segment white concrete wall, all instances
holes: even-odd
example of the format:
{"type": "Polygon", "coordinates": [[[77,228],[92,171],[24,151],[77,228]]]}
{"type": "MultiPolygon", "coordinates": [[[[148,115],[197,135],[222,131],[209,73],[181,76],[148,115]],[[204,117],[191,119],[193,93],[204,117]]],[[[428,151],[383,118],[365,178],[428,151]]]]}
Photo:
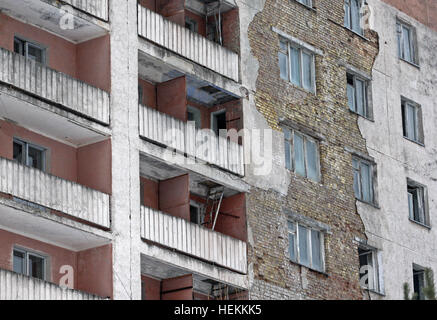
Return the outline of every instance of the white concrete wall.
{"type": "Polygon", "coordinates": [[[377,164],[377,177],[378,209],[357,201],[358,210],[365,224],[369,244],[381,250],[382,281],[385,288],[385,297],[372,294],[372,298],[403,299],[402,283],[407,282],[413,287],[412,263],[437,270],[437,233],[435,229],[437,216],[437,114],[435,110],[437,98],[437,61],[435,57],[437,46],[437,33],[392,7],[378,0],[368,0],[371,11],[370,27],[380,35],[380,51],[375,63],[373,71],[372,91],[374,122],[362,118],[358,120],[360,129],[367,142],[368,151],[377,164]],[[406,177],[427,186],[428,190],[428,199],[431,230],[417,224],[409,220],[406,177]],[[401,96],[411,99],[422,106],[425,147],[403,138],[401,106],[401,96]],[[396,16],[416,27],[419,52],[420,68],[416,67],[398,59],[396,31],[396,16]]]}

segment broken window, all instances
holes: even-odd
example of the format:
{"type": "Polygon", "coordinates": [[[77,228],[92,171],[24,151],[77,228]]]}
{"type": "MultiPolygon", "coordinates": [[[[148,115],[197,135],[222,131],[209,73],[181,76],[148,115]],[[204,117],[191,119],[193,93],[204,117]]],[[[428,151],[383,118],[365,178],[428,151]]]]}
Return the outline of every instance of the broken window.
{"type": "Polygon", "coordinates": [[[374,167],[373,164],[368,161],[355,157],[353,157],[352,163],[353,161],[354,183],[354,189],[355,197],[360,200],[365,202],[374,204],[374,194],[373,171],[374,167]]]}
{"type": "Polygon", "coordinates": [[[404,137],[410,140],[418,143],[423,144],[424,142],[422,123],[422,112],[420,106],[412,102],[403,99],[401,104],[402,108],[402,113],[403,135],[404,137]]]}
{"type": "Polygon", "coordinates": [[[45,169],[45,149],[41,147],[28,143],[18,139],[13,139],[13,159],[21,164],[25,165],[44,171],[45,169]]]}
{"type": "Polygon", "coordinates": [[[313,53],[303,48],[290,44],[288,41],[282,40],[280,42],[279,59],[280,75],[282,79],[289,81],[295,85],[315,93],[315,69],[314,64],[315,58],[313,53]]]}
{"type": "Polygon", "coordinates": [[[43,280],[45,280],[46,264],[46,258],[42,256],[25,250],[19,249],[13,249],[13,268],[14,272],[22,274],[43,280]]]}
{"type": "Polygon", "coordinates": [[[296,222],[288,221],[289,249],[289,254],[290,260],[316,270],[320,271],[324,271],[324,252],[323,248],[324,244],[324,236],[322,232],[308,227],[296,222]]]}
{"type": "Polygon", "coordinates": [[[363,2],[361,1],[363,0],[345,0],[345,6],[344,4],[345,12],[344,23],[345,27],[363,36],[364,32],[364,31],[362,27],[362,23],[361,21],[362,15],[361,11],[363,2]]]}
{"type": "Polygon", "coordinates": [[[284,128],[285,140],[285,160],[287,169],[292,170],[296,173],[304,177],[306,177],[314,181],[320,181],[320,166],[318,142],[314,139],[300,133],[295,130],[291,130],[287,128],[284,128]]]}
{"type": "Polygon", "coordinates": [[[40,63],[45,64],[46,60],[45,53],[45,49],[41,46],[37,44],[15,37],[14,40],[14,52],[24,56],[29,59],[31,59],[35,61],[40,63]]]}
{"type": "Polygon", "coordinates": [[[413,290],[417,300],[425,300],[425,296],[423,290],[425,286],[425,268],[421,267],[417,265],[413,265],[413,290]]]}
{"type": "Polygon", "coordinates": [[[360,247],[358,250],[360,266],[360,284],[364,289],[368,289],[373,291],[380,292],[378,269],[377,251],[375,249],[365,248],[360,247]]]}
{"type": "Polygon", "coordinates": [[[424,225],[429,225],[429,223],[425,206],[425,191],[426,193],[425,187],[420,185],[413,181],[407,178],[408,205],[409,211],[409,218],[414,221],[424,225]]]}
{"type": "Polygon", "coordinates": [[[370,114],[367,96],[368,94],[368,81],[362,78],[352,74],[348,73],[347,76],[347,92],[349,108],[352,111],[364,117],[370,118],[370,114]]]}
{"type": "Polygon", "coordinates": [[[414,64],[417,64],[415,44],[415,32],[414,28],[410,26],[399,21],[397,21],[396,24],[397,35],[398,53],[399,58],[414,64]]]}

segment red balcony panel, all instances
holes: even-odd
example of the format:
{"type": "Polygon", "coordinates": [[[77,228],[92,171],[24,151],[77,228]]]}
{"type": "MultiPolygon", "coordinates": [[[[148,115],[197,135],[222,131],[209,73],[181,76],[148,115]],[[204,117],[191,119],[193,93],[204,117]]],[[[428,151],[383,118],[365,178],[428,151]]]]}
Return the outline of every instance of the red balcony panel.
{"type": "Polygon", "coordinates": [[[189,205],[189,175],[187,174],[181,176],[162,181],[160,181],[159,186],[159,209],[164,212],[168,213],[174,216],[182,218],[189,221],[190,220],[189,205]]]}

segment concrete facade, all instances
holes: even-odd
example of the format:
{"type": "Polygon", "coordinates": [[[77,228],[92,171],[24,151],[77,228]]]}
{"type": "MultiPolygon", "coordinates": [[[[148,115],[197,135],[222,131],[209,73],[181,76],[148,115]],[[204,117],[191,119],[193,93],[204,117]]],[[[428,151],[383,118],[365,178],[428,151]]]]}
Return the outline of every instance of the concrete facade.
{"type": "Polygon", "coordinates": [[[436,143],[435,139],[436,117],[435,113],[436,89],[436,62],[433,57],[437,46],[437,33],[428,18],[433,19],[437,13],[428,0],[429,11],[420,9],[427,1],[408,1],[403,5],[398,1],[368,1],[371,13],[370,27],[380,35],[380,49],[373,68],[372,83],[372,95],[374,115],[374,121],[369,121],[361,117],[358,122],[361,131],[367,142],[367,149],[377,166],[377,176],[379,207],[375,208],[362,203],[357,203],[358,212],[363,219],[368,239],[367,243],[379,251],[381,291],[382,295],[371,293],[373,299],[403,299],[403,285],[406,281],[413,289],[413,264],[437,270],[435,232],[436,192],[436,143]],[[402,124],[401,96],[421,105],[424,137],[424,145],[410,141],[403,137],[402,124]],[[397,53],[396,22],[398,18],[414,27],[417,39],[417,48],[419,57],[418,66],[413,65],[399,59],[397,53]],[[415,181],[426,187],[427,193],[425,200],[429,217],[429,227],[418,224],[409,219],[407,191],[407,178],[415,181]]]}

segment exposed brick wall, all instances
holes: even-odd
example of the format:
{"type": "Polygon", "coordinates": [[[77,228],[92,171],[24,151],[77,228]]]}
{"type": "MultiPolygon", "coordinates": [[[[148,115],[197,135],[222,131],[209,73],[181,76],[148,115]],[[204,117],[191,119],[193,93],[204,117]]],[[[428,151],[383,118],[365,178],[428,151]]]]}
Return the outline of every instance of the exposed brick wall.
{"type": "Polygon", "coordinates": [[[362,299],[362,292],[359,286],[359,267],[357,245],[353,239],[357,236],[365,239],[363,223],[356,211],[354,192],[351,154],[344,150],[346,146],[366,154],[365,142],[357,126],[357,117],[348,110],[346,87],[346,69],[339,64],[344,62],[370,74],[378,49],[378,38],[374,32],[366,30],[365,35],[368,41],[343,28],[343,0],[317,1],[317,10],[310,10],[293,0],[267,0],[263,11],[256,15],[249,28],[249,38],[252,52],[259,62],[259,72],[256,84],[256,108],[265,118],[272,129],[280,131],[279,118],[289,119],[327,138],[320,145],[320,160],[322,179],[319,184],[292,174],[287,197],[275,192],[253,188],[247,198],[247,211],[248,223],[253,239],[253,246],[249,246],[249,263],[253,263],[254,281],[250,292],[251,298],[280,299],[362,299]],[[331,234],[325,235],[325,256],[326,274],[312,271],[291,262],[288,258],[287,216],[283,213],[284,208],[326,224],[331,227],[331,234]],[[272,30],[272,26],[323,51],[324,55],[316,57],[316,78],[317,94],[307,92],[280,78],[278,59],[279,36],[272,30]]]}

